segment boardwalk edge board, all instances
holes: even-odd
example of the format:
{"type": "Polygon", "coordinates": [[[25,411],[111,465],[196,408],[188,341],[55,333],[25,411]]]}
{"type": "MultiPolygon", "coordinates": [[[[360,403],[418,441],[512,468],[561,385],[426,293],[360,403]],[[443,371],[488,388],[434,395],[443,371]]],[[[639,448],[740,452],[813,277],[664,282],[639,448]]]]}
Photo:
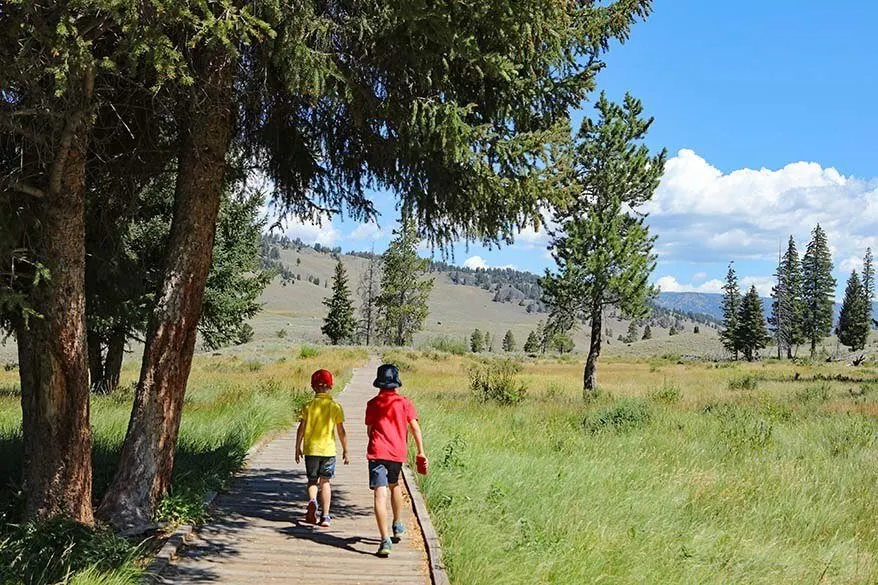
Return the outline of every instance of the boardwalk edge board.
{"type": "Polygon", "coordinates": [[[430,579],[433,585],[451,585],[442,558],[440,540],[432,524],[425,501],[418,487],[414,476],[410,467],[406,463],[403,467],[403,477],[406,488],[410,495],[415,515],[422,533],[427,554],[430,579]]]}
{"type": "MultiPolygon", "coordinates": [[[[160,575],[167,567],[195,530],[195,525],[186,524],[178,527],[167,539],[165,543],[146,568],[144,574],[139,581],[139,585],[153,585],[159,582],[160,575]]],[[[239,473],[247,469],[251,460],[274,440],[285,431],[279,431],[266,435],[250,448],[245,456],[242,467],[239,473]]],[[[219,493],[212,490],[205,497],[204,504],[205,508],[210,508],[219,493]]],[[[352,381],[355,374],[359,368],[353,368],[351,376],[352,381]]],[[[342,391],[346,390],[351,381],[350,380],[342,391]]]]}

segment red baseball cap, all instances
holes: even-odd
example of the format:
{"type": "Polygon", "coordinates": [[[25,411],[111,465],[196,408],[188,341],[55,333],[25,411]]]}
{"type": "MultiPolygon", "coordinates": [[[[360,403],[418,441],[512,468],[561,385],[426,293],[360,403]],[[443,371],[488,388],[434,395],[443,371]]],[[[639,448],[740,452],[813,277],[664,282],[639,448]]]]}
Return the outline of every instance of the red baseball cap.
{"type": "Polygon", "coordinates": [[[333,378],[331,372],[325,369],[321,369],[314,372],[311,377],[311,388],[333,388],[333,378]]]}

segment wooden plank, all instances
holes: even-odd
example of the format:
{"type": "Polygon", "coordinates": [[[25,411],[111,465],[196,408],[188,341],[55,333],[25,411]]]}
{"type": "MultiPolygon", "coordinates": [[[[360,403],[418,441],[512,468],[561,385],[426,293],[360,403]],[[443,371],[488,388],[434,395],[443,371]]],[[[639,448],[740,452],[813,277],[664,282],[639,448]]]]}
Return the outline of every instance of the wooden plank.
{"type": "MultiPolygon", "coordinates": [[[[339,463],[333,484],[332,527],[328,529],[305,524],[303,519],[305,482],[303,466],[296,466],[294,460],[294,431],[288,431],[249,455],[247,468],[234,482],[230,492],[221,495],[213,502],[213,519],[201,529],[159,577],[161,583],[187,584],[206,583],[227,584],[290,585],[319,582],[323,585],[425,585],[430,583],[427,549],[417,516],[413,513],[408,523],[409,531],[404,539],[394,546],[390,559],[379,559],[373,554],[378,545],[378,532],[372,511],[372,493],[368,486],[368,467],[365,458],[367,439],[363,425],[366,401],[376,392],[370,385],[377,363],[374,358],[367,367],[355,371],[351,381],[339,397],[347,418],[349,448],[353,461],[348,467],[339,463]]],[[[415,499],[406,492],[407,503],[415,499]]]]}

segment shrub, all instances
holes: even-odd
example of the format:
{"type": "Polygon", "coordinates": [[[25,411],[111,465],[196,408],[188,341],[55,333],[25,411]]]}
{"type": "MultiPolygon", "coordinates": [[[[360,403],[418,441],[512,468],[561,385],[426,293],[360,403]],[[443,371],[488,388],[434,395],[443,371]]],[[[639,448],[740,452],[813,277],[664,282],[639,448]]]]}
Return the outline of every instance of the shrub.
{"type": "Polygon", "coordinates": [[[682,392],[679,387],[674,384],[665,382],[662,386],[650,392],[649,397],[654,401],[667,404],[671,404],[679,402],[682,397],[682,392]]]}
{"type": "Polygon", "coordinates": [[[625,432],[648,425],[652,418],[652,411],[648,403],[644,399],[630,398],[623,398],[612,405],[601,409],[588,415],[583,422],[583,427],[586,431],[594,434],[603,431],[625,432]]]}
{"type": "Polygon", "coordinates": [[[757,388],[758,380],[756,376],[748,374],[746,375],[730,379],[728,383],[728,389],[733,390],[754,390],[757,388]]]}
{"type": "Polygon", "coordinates": [[[249,360],[245,362],[247,370],[251,372],[257,372],[263,369],[264,365],[261,361],[257,360],[249,360]]]}
{"type": "Polygon", "coordinates": [[[288,333],[287,333],[286,329],[282,328],[276,332],[276,336],[280,339],[282,339],[286,338],[288,333]]]}
{"type": "Polygon", "coordinates": [[[465,355],[469,349],[463,341],[458,340],[445,336],[439,336],[432,339],[426,343],[426,347],[456,355],[465,355]]]}
{"type": "Polygon", "coordinates": [[[395,350],[385,351],[382,355],[382,362],[395,365],[400,372],[409,371],[414,370],[416,356],[405,352],[395,350]]]}
{"type": "Polygon", "coordinates": [[[831,390],[830,384],[827,382],[823,382],[819,384],[810,386],[796,392],[796,398],[800,403],[805,404],[815,402],[825,402],[830,398],[831,390]]]}
{"type": "Polygon", "coordinates": [[[470,386],[473,393],[480,402],[492,402],[504,405],[515,405],[523,401],[527,393],[527,385],[518,378],[522,366],[511,360],[496,360],[473,366],[470,370],[470,386]]]}
{"type": "Polygon", "coordinates": [[[300,348],[299,357],[301,359],[307,359],[316,357],[320,355],[320,349],[313,346],[308,345],[304,345],[300,348]]]}

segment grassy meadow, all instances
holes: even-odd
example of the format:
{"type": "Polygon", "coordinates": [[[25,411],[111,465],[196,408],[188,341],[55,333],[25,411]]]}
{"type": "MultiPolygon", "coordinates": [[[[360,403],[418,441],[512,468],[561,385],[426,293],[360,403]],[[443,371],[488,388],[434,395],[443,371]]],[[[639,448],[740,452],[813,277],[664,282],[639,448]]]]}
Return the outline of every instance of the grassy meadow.
{"type": "MultiPolygon", "coordinates": [[[[367,356],[365,350],[319,348],[275,343],[228,349],[218,354],[196,356],[186,396],[171,491],[159,508],[157,520],[171,526],[186,522],[199,522],[205,518],[204,498],[208,492],[223,489],[235,471],[239,470],[248,449],[262,437],[293,426],[299,406],[311,396],[309,378],[316,368],[329,368],[334,374],[338,391],[348,382],[352,368],[362,364],[367,356]]],[[[17,525],[24,502],[20,486],[21,469],[20,404],[17,370],[0,371],[0,508],[0,583],[12,585],[45,585],[57,583],[76,585],[119,585],[137,582],[143,557],[150,552],[151,543],[130,543],[102,532],[92,533],[79,527],[60,524],[38,527],[17,525]]],[[[92,396],[94,495],[96,504],[112,480],[130,414],[138,364],[130,363],[124,369],[122,387],[111,396],[92,396]]]]}
{"type": "Polygon", "coordinates": [[[520,404],[504,405],[479,400],[471,390],[467,370],[478,360],[434,352],[393,352],[385,357],[400,362],[405,391],[415,400],[425,432],[432,472],[421,480],[454,585],[623,583],[878,584],[878,368],[825,364],[809,366],[770,362],[754,364],[678,363],[678,359],[608,360],[599,368],[600,395],[586,404],[581,396],[580,362],[519,359],[527,395],[520,404]]]}

